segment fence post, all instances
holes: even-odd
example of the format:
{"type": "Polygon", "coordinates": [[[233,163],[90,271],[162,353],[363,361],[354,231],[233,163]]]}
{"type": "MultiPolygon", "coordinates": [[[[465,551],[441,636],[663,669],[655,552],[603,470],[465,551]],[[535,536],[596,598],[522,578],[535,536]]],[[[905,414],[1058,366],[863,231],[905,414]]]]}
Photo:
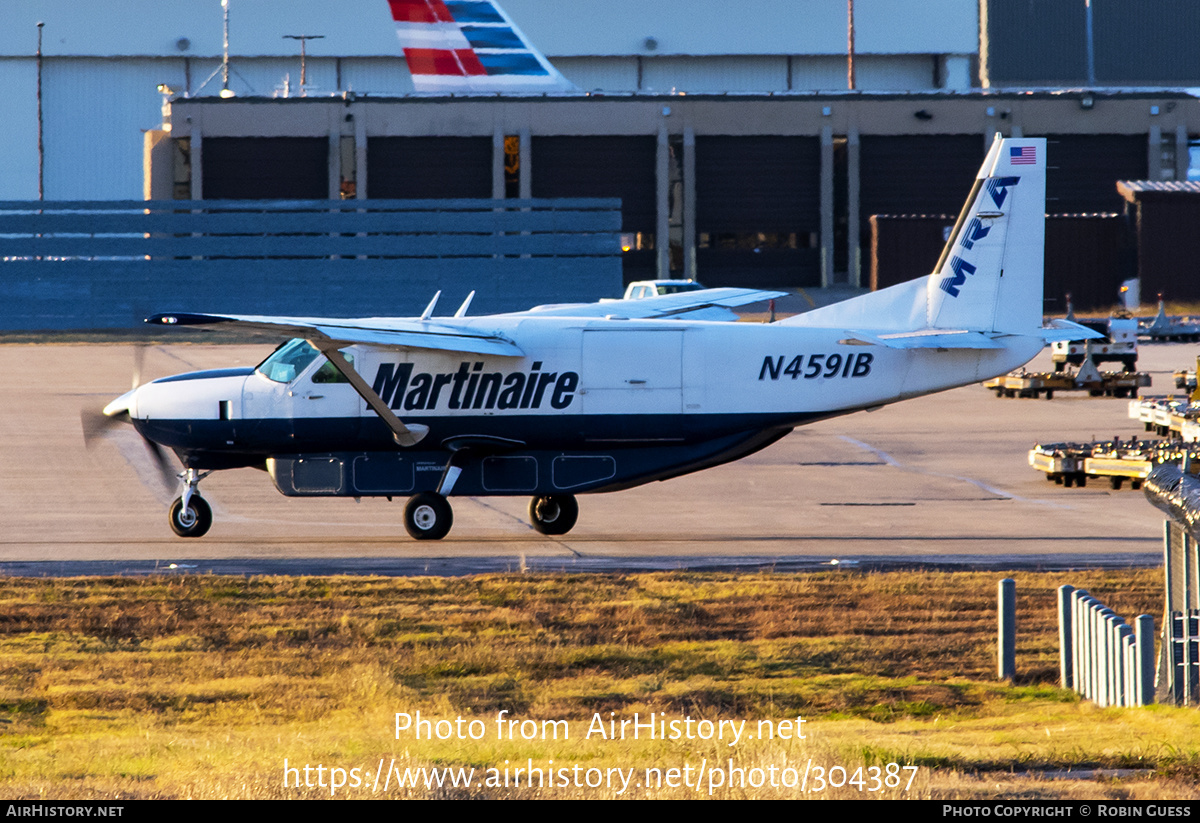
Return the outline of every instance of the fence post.
{"type": "Polygon", "coordinates": [[[1073,688],[1074,676],[1072,629],[1072,611],[1074,586],[1066,585],[1059,586],[1057,603],[1058,611],[1060,653],[1060,681],[1062,688],[1068,689],[1073,688]]]}
{"type": "Polygon", "coordinates": [[[1016,624],[1015,607],[1016,603],[1015,582],[1012,578],[1005,578],[998,583],[998,673],[999,679],[1011,681],[1015,679],[1015,640],[1016,624]]]}
{"type": "Polygon", "coordinates": [[[1134,680],[1130,675],[1130,668],[1128,664],[1128,649],[1132,643],[1133,629],[1122,620],[1115,625],[1114,639],[1115,643],[1113,651],[1114,672],[1117,681],[1116,692],[1116,705],[1125,707],[1133,705],[1131,694],[1134,680]]]}
{"type": "Polygon", "coordinates": [[[1088,668],[1087,622],[1086,617],[1090,596],[1085,590],[1077,590],[1076,610],[1075,615],[1075,674],[1075,691],[1082,696],[1086,696],[1089,673],[1088,668]]]}
{"type": "Polygon", "coordinates": [[[1101,607],[1095,613],[1096,647],[1096,661],[1098,665],[1097,678],[1097,697],[1096,702],[1101,706],[1111,706],[1110,628],[1111,618],[1115,613],[1107,607],[1101,607]]]}

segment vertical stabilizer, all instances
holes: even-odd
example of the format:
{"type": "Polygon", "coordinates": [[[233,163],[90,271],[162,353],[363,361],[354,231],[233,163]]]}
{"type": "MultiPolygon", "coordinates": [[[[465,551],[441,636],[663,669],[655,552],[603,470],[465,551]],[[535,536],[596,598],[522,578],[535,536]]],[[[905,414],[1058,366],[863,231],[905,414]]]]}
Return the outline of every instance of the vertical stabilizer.
{"type": "Polygon", "coordinates": [[[416,92],[455,93],[535,92],[576,91],[576,87],[564,78],[528,40],[494,0],[388,0],[416,92]]]}
{"type": "Polygon", "coordinates": [[[1046,142],[1043,138],[996,138],[981,168],[975,184],[927,286],[928,327],[936,328],[1025,333],[1041,327],[1043,290],[1046,142]]]}

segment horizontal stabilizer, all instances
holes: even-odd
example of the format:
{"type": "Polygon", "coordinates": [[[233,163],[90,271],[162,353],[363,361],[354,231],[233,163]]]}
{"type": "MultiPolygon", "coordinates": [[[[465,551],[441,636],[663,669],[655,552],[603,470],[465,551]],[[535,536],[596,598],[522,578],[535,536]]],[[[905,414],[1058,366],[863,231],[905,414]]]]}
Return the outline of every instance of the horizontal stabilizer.
{"type": "Polygon", "coordinates": [[[159,314],[145,320],[150,325],[208,327],[216,329],[232,329],[278,337],[292,337],[325,339],[347,344],[369,344],[378,346],[412,348],[517,357],[525,356],[523,351],[514,342],[503,336],[442,323],[386,318],[339,319],[198,314],[159,314]]]}
{"type": "Polygon", "coordinates": [[[1041,336],[1047,343],[1091,339],[1102,339],[1104,335],[1083,325],[1063,319],[1055,319],[1050,321],[1049,325],[1041,329],[1041,336]]]}
{"type": "Polygon", "coordinates": [[[879,334],[872,335],[858,331],[851,332],[856,338],[897,349],[1001,349],[1005,347],[986,334],[967,330],[924,329],[910,332],[879,334]]]}

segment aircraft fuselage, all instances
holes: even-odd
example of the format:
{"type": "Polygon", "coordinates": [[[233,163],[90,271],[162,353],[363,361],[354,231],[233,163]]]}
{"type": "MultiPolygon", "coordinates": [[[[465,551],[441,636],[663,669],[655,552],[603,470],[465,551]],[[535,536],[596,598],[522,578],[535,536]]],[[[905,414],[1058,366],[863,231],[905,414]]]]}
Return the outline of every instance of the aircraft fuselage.
{"type": "Polygon", "coordinates": [[[846,332],[783,325],[673,321],[489,317],[470,322],[513,340],[525,354],[517,357],[356,345],[343,348],[357,371],[402,421],[429,426],[429,434],[415,447],[398,447],[385,423],[316,351],[297,368],[266,363],[259,368],[196,373],[159,380],[139,388],[130,415],[142,435],[176,451],[189,469],[266,465],[281,492],[290,495],[399,495],[436,489],[452,453],[462,467],[454,495],[519,495],[610,491],[674,476],[741,457],[776,440],[800,424],[984,379],[1022,364],[1042,346],[1040,339],[992,350],[901,350],[865,343],[846,332]]]}

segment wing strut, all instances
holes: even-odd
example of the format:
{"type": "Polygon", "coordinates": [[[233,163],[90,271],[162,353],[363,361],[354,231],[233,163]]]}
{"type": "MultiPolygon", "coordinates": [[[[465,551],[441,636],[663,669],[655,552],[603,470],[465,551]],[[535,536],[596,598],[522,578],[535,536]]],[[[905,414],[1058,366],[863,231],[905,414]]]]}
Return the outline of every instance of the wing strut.
{"type": "Polygon", "coordinates": [[[327,339],[310,339],[308,342],[321,351],[342,375],[347,379],[357,392],[366,402],[384,421],[392,431],[394,440],[401,446],[410,447],[415,445],[429,433],[429,427],[419,424],[404,424],[344,357],[338,349],[339,342],[327,339]]]}

